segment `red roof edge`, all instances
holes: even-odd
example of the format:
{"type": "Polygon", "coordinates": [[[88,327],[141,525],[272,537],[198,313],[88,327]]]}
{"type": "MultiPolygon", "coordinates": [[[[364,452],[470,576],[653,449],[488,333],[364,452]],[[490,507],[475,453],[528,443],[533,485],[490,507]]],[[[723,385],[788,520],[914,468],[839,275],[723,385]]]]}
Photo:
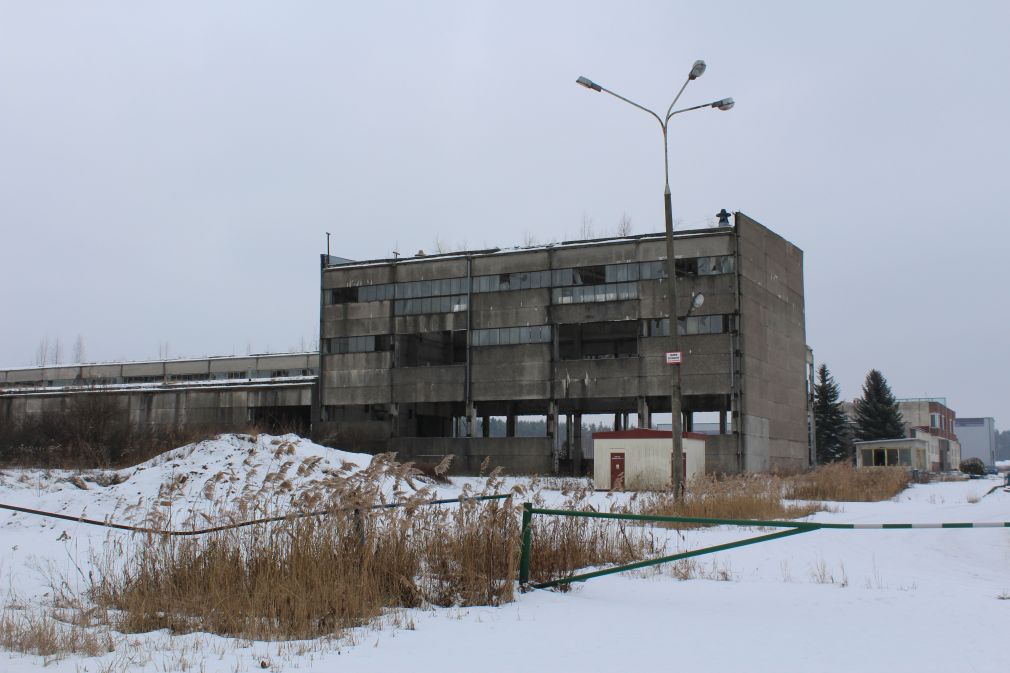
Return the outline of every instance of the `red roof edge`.
{"type": "MultiPolygon", "coordinates": [[[[643,439],[672,438],[672,431],[666,430],[659,430],[643,428],[638,428],[634,429],[621,431],[610,431],[596,432],[592,434],[593,439],[643,439]]],[[[707,440],[709,435],[693,432],[683,432],[681,437],[702,440],[707,440]]]]}

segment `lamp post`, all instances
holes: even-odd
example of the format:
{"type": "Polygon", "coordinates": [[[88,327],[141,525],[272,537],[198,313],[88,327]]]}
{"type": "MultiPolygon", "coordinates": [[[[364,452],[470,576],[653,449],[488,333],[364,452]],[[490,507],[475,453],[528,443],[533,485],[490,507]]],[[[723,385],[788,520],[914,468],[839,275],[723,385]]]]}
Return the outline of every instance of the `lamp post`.
{"type": "MultiPolygon", "coordinates": [[[[675,263],[671,193],[669,182],[668,139],[668,125],[673,116],[681,113],[704,108],[712,108],[725,111],[731,109],[735,103],[732,98],[725,98],[710,103],[674,110],[676,104],[689,83],[702,75],[706,69],[705,61],[697,60],[693,65],[684,84],[680,89],[663,117],[649,109],[602,86],[583,76],[577,78],[576,83],[590,90],[607,93],[653,116],[659,123],[662,131],[664,156],[664,200],[669,306],[669,326],[671,350],[679,353],[679,344],[677,324],[676,267],[675,263]]],[[[684,482],[684,466],[682,444],[681,387],[680,364],[675,364],[671,374],[671,408],[672,460],[672,485],[677,498],[682,495],[684,482]]]]}

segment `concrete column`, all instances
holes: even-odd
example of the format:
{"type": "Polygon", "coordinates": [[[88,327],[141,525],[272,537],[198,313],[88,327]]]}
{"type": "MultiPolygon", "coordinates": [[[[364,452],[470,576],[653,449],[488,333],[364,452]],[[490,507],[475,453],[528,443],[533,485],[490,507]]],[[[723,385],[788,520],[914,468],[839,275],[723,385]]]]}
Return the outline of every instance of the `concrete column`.
{"type": "Polygon", "coordinates": [[[622,413],[615,413],[614,418],[613,427],[615,431],[619,431],[625,429],[621,426],[622,418],[622,413]]]}
{"type": "Polygon", "coordinates": [[[466,436],[471,437],[476,436],[476,411],[472,402],[467,404],[466,417],[466,436]]]}
{"type": "Polygon", "coordinates": [[[551,438],[555,438],[557,434],[557,402],[551,399],[548,403],[548,407],[546,417],[546,428],[547,436],[551,438]]]}
{"type": "Polygon", "coordinates": [[[651,416],[646,397],[639,397],[637,400],[637,419],[639,428],[651,428],[651,416]]]}
{"type": "Polygon", "coordinates": [[[724,409],[719,411],[719,434],[723,435],[727,433],[727,411],[724,409]]]}
{"type": "Polygon", "coordinates": [[[693,432],[693,412],[684,412],[683,417],[683,421],[682,426],[684,432],[693,432]]]}
{"type": "Polygon", "coordinates": [[[575,476],[581,476],[582,472],[582,459],[583,455],[582,446],[582,414],[574,414],[573,425],[571,434],[573,438],[572,450],[570,456],[572,459],[573,472],[575,476]]]}
{"type": "Polygon", "coordinates": [[[566,414],[566,435],[564,445],[564,455],[571,460],[572,455],[573,431],[573,414],[566,414]]]}
{"type": "Polygon", "coordinates": [[[490,416],[485,414],[482,418],[482,431],[481,436],[484,438],[488,438],[490,435],[490,416]]]}
{"type": "Polygon", "coordinates": [[[510,405],[506,418],[506,437],[514,437],[516,428],[516,416],[512,407],[510,405]]]}

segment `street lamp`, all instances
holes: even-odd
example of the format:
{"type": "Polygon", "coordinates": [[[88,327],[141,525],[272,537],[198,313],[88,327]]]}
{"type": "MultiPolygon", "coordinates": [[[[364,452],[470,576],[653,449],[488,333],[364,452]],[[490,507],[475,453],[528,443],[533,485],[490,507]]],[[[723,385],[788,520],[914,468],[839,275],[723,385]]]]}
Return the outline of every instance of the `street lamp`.
{"type": "MultiPolygon", "coordinates": [[[[735,103],[732,98],[725,98],[711,103],[673,110],[688,83],[702,75],[706,69],[705,61],[697,60],[693,65],[684,84],[680,89],[663,117],[649,109],[602,86],[583,76],[577,78],[576,83],[590,90],[607,93],[651,115],[659,122],[663,137],[665,183],[664,188],[665,227],[666,233],[668,290],[669,300],[669,325],[671,348],[673,352],[679,352],[679,344],[677,324],[676,273],[672,216],[671,193],[669,183],[668,140],[668,124],[673,116],[685,112],[708,107],[724,111],[731,109],[735,103]]],[[[683,466],[681,403],[681,382],[679,365],[675,365],[671,375],[671,428],[673,452],[672,459],[672,486],[677,497],[682,496],[684,480],[683,466]]]]}

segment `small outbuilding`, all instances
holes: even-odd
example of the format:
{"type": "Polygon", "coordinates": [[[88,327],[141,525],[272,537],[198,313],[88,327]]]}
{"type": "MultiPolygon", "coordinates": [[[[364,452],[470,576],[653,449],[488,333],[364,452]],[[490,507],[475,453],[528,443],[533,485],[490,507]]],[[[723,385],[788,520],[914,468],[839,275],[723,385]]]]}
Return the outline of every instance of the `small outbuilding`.
{"type": "MultiPolygon", "coordinates": [[[[672,478],[672,432],[667,430],[634,429],[622,431],[593,432],[594,480],[595,488],[605,490],[620,488],[627,490],[660,490],[669,488],[672,478]]],[[[705,434],[685,432],[683,442],[686,480],[705,473],[705,434]]]]}

